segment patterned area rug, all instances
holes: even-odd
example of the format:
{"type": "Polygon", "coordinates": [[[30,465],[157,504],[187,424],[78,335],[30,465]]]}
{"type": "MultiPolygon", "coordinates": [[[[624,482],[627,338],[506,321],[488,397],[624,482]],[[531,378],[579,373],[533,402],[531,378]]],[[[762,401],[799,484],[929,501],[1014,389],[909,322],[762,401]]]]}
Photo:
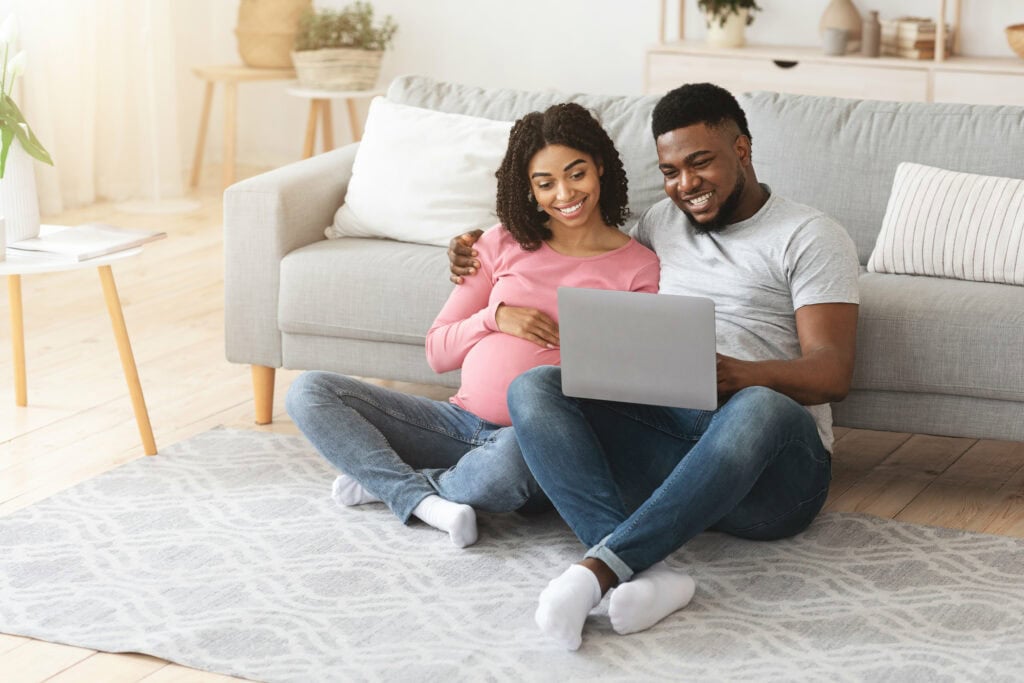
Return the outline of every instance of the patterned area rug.
{"type": "Polygon", "coordinates": [[[112,652],[142,652],[201,669],[267,681],[698,680],[1020,681],[1024,667],[1024,541],[905,524],[859,515],[824,515],[801,537],[776,543],[747,542],[716,534],[703,534],[671,559],[694,574],[699,588],[691,606],[647,632],[624,637],[611,631],[604,602],[587,620],[583,646],[576,654],[559,650],[540,636],[531,620],[536,597],[548,580],[581,555],[582,548],[558,517],[480,516],[480,543],[465,550],[454,549],[445,535],[421,525],[401,526],[382,505],[339,510],[328,497],[332,472],[301,437],[218,429],[165,449],[159,456],[135,461],[0,520],[0,631],[112,652]]]}

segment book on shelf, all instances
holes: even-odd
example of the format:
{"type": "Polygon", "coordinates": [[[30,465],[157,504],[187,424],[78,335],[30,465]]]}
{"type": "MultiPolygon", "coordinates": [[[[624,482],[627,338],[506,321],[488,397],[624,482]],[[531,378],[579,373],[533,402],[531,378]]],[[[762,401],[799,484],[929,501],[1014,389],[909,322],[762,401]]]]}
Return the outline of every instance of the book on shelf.
{"type": "MultiPolygon", "coordinates": [[[[937,34],[936,23],[930,19],[914,17],[901,17],[893,20],[886,20],[881,22],[881,53],[886,56],[896,56],[914,59],[934,59],[937,34]]],[[[952,31],[948,23],[946,27],[946,52],[950,53],[952,46],[952,31]]]]}
{"type": "Polygon", "coordinates": [[[21,251],[39,252],[56,255],[75,261],[82,261],[134,248],[153,241],[167,237],[165,232],[121,228],[101,223],[87,223],[76,226],[64,226],[42,225],[38,236],[8,244],[6,248],[21,251]]]}
{"type": "Polygon", "coordinates": [[[929,49],[934,50],[935,44],[935,39],[921,39],[903,38],[889,39],[887,38],[882,40],[881,44],[886,47],[897,49],[918,49],[916,50],[929,49]]]}
{"type": "MultiPolygon", "coordinates": [[[[901,17],[897,19],[883,21],[881,33],[881,55],[892,56],[910,59],[927,60],[935,58],[937,33],[936,23],[930,19],[914,17],[901,17]]],[[[950,55],[952,48],[952,31],[947,23],[946,28],[946,53],[950,55]]]]}
{"type": "MultiPolygon", "coordinates": [[[[926,18],[904,16],[896,19],[888,20],[883,20],[880,22],[883,34],[887,33],[896,34],[902,37],[929,37],[934,36],[937,32],[937,24],[933,20],[926,18]]],[[[947,23],[945,27],[949,33],[951,26],[947,23]]]]}
{"type": "Polygon", "coordinates": [[[927,60],[931,60],[935,58],[935,53],[934,48],[927,49],[899,48],[893,47],[889,48],[883,47],[880,54],[883,56],[890,56],[908,59],[927,60]]]}

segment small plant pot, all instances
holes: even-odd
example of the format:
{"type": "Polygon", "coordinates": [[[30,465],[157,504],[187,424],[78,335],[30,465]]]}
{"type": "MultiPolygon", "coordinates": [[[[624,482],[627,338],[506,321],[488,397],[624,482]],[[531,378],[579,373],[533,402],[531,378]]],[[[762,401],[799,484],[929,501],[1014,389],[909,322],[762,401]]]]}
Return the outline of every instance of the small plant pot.
{"type": "Polygon", "coordinates": [[[374,88],[378,80],[383,54],[383,50],[366,50],[355,48],[333,48],[319,50],[293,51],[291,55],[300,85],[311,88],[342,91],[349,90],[368,90],[374,88]]]}
{"type": "Polygon", "coordinates": [[[748,9],[741,8],[736,12],[727,13],[724,25],[719,18],[710,14],[705,15],[707,30],[706,42],[709,46],[723,48],[743,47],[745,43],[745,31],[748,20],[748,9]]]}

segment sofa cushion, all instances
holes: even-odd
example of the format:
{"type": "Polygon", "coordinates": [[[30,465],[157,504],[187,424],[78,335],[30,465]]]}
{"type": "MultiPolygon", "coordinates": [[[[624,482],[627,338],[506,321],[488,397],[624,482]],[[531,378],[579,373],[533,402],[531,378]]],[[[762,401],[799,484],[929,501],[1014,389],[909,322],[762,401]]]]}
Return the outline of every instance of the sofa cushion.
{"type": "Polygon", "coordinates": [[[446,300],[453,286],[448,279],[448,261],[445,248],[368,238],[341,238],[333,240],[323,240],[291,252],[281,261],[281,282],[278,317],[280,329],[287,333],[424,345],[427,331],[446,300]]]}
{"type": "Polygon", "coordinates": [[[1024,180],[961,173],[905,162],[899,164],[880,233],[867,267],[872,272],[926,275],[985,282],[1024,285],[1024,180]]]}
{"type": "Polygon", "coordinates": [[[859,278],[861,301],[857,343],[857,359],[853,383],[854,388],[956,395],[1024,402],[1024,287],[907,275],[865,273],[859,278]]]}
{"type": "Polygon", "coordinates": [[[629,183],[628,189],[629,203],[633,215],[626,227],[631,226],[642,212],[664,197],[662,176],[657,166],[657,157],[650,124],[651,113],[660,95],[634,96],[611,96],[561,93],[554,91],[524,91],[509,89],[484,88],[437,81],[423,76],[404,76],[394,80],[388,89],[387,98],[395,102],[447,112],[500,120],[512,121],[532,111],[539,111],[559,102],[576,102],[590,110],[598,119],[613,141],[625,167],[629,183]]]}
{"type": "Polygon", "coordinates": [[[911,162],[963,172],[1002,177],[1020,177],[1024,148],[1024,108],[931,103],[903,103],[829,98],[760,92],[741,95],[738,99],[747,114],[753,139],[753,159],[760,179],[782,195],[824,211],[844,225],[856,243],[861,263],[866,263],[880,229],[898,163],[911,162]]]}
{"type": "Polygon", "coordinates": [[[345,201],[336,213],[334,225],[326,231],[327,236],[382,237],[408,242],[446,246],[453,235],[478,229],[485,229],[497,223],[496,205],[497,181],[495,173],[505,155],[512,123],[483,118],[442,112],[400,104],[378,97],[373,100],[356,157],[345,201]]]}

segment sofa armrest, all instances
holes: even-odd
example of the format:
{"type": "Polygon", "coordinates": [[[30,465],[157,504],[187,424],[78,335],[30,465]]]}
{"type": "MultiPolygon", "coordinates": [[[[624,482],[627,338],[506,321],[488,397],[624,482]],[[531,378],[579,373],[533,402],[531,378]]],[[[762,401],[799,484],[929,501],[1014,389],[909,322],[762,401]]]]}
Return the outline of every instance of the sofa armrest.
{"type": "Polygon", "coordinates": [[[281,259],[291,251],[324,238],[324,229],[329,226],[346,193],[358,144],[355,143],[239,182],[227,188],[224,197],[225,306],[225,343],[227,361],[279,368],[282,364],[281,335],[278,325],[278,307],[281,259]]]}

